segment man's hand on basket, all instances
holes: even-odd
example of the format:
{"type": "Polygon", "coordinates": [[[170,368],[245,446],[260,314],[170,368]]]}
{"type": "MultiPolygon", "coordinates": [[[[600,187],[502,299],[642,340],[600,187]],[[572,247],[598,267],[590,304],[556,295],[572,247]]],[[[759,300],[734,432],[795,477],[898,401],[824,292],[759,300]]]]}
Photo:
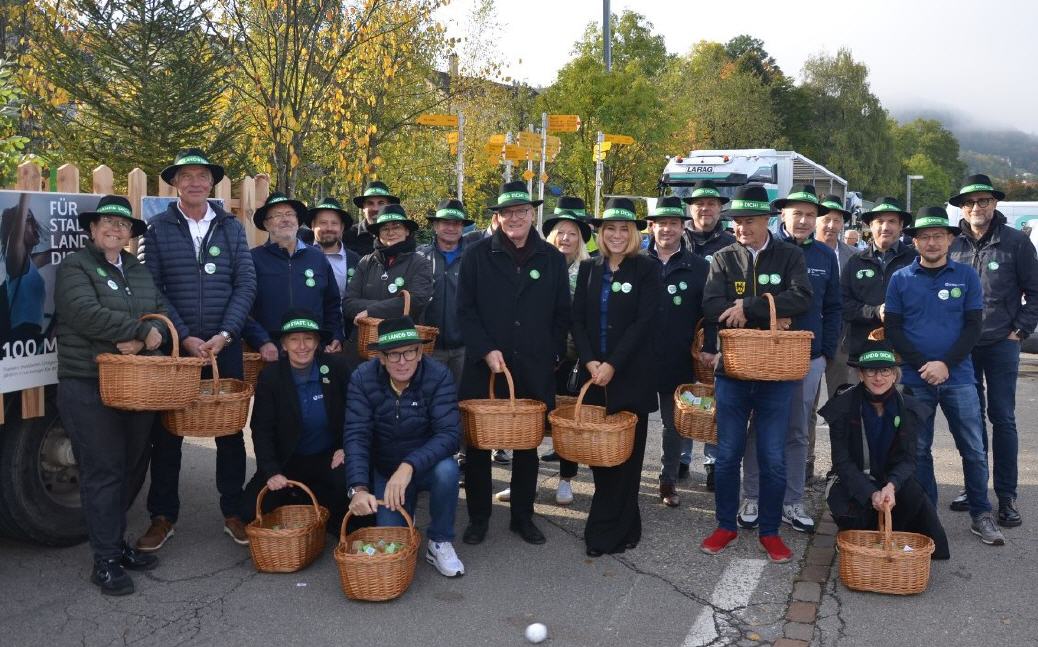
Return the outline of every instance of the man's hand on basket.
{"type": "Polygon", "coordinates": [[[331,469],[335,469],[344,463],[344,450],[338,448],[333,454],[330,467],[331,469]]]}
{"type": "Polygon", "coordinates": [[[356,315],[353,321],[354,325],[359,325],[360,320],[368,317],[368,311],[364,310],[356,315]]]}
{"type": "Polygon", "coordinates": [[[265,362],[275,362],[279,359],[278,355],[279,355],[277,347],[271,342],[267,342],[262,344],[259,350],[262,358],[265,362]]]}
{"type": "Polygon", "coordinates": [[[485,361],[492,373],[502,373],[505,368],[505,362],[502,353],[498,350],[493,350],[485,355],[485,361]]]}
{"type": "Polygon", "coordinates": [[[391,510],[395,511],[404,508],[407,487],[411,481],[413,474],[413,467],[407,463],[401,463],[401,464],[387,482],[384,494],[384,500],[387,507],[391,510]]]}
{"type": "Polygon", "coordinates": [[[351,499],[349,505],[349,511],[356,516],[364,516],[377,513],[377,500],[375,496],[366,490],[358,490],[351,499]]]}
{"type": "Polygon", "coordinates": [[[226,345],[226,340],[221,334],[216,334],[200,347],[200,351],[204,353],[206,357],[210,356],[214,357],[220,353],[226,345]]]}
{"type": "Polygon", "coordinates": [[[267,486],[269,490],[274,491],[287,487],[288,483],[288,479],[282,474],[275,474],[267,480],[267,486]]]}
{"type": "Polygon", "coordinates": [[[699,361],[704,364],[712,368],[716,369],[718,360],[720,354],[709,353],[703,352],[699,352],[699,361]]]}
{"type": "Polygon", "coordinates": [[[879,512],[883,511],[884,507],[889,507],[891,510],[895,505],[895,490],[892,483],[889,483],[881,489],[873,493],[871,498],[874,509],[879,512]]]}
{"type": "Polygon", "coordinates": [[[778,330],[790,330],[792,321],[790,317],[780,317],[776,319],[776,325],[778,330]]]}
{"type": "Polygon", "coordinates": [[[732,306],[725,310],[718,318],[719,323],[734,328],[743,328],[748,321],[743,310],[743,299],[737,299],[732,306]]]}
{"type": "Polygon", "coordinates": [[[119,352],[125,355],[134,355],[140,352],[145,346],[144,342],[137,340],[129,340],[127,341],[117,342],[116,347],[119,352]]]}
{"type": "Polygon", "coordinates": [[[149,331],[144,342],[144,347],[150,351],[156,350],[162,344],[162,335],[157,328],[152,327],[149,331]]]}
{"type": "Polygon", "coordinates": [[[339,340],[334,340],[325,347],[324,351],[329,354],[333,353],[337,353],[342,351],[342,342],[339,340]]]}
{"type": "Polygon", "coordinates": [[[600,362],[597,367],[597,372],[592,379],[593,384],[603,387],[607,386],[608,384],[614,376],[615,370],[613,366],[606,362],[600,362]]]}
{"type": "Polygon", "coordinates": [[[205,343],[205,341],[198,337],[188,336],[182,340],[182,344],[183,348],[190,356],[198,358],[203,358],[205,357],[202,352],[202,347],[205,343]]]}

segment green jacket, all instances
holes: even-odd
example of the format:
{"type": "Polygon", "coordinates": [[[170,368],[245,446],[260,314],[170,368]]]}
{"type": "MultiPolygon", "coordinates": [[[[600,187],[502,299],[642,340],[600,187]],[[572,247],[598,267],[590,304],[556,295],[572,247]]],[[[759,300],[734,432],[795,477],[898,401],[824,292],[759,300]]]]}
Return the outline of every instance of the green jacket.
{"type": "MultiPolygon", "coordinates": [[[[98,379],[98,370],[95,358],[100,353],[118,353],[115,343],[134,339],[143,341],[153,326],[163,334],[164,343],[168,338],[168,328],[160,321],[139,321],[141,315],[154,313],[165,314],[166,308],[148,270],[130,252],[121,251],[122,273],[105,259],[103,252],[89,241],[85,248],[64,258],[56,271],[55,304],[58,359],[58,378],[98,379]]],[[[148,354],[162,354],[155,352],[141,351],[148,354]]]]}

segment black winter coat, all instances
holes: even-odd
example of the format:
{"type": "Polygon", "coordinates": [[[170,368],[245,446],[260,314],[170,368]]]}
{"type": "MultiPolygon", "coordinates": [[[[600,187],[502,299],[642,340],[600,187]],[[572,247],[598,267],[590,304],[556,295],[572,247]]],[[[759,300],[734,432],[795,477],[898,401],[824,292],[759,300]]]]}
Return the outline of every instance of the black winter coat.
{"type": "MultiPolygon", "coordinates": [[[[612,276],[612,285],[621,289],[609,289],[607,302],[606,353],[601,352],[601,294],[606,260],[602,257],[583,261],[580,266],[573,303],[573,336],[582,369],[590,361],[608,362],[614,369],[614,376],[605,389],[592,386],[584,400],[592,404],[604,404],[610,413],[627,410],[641,415],[657,410],[655,355],[643,348],[657,332],[652,329],[663,290],[658,259],[641,254],[623,260],[612,276]]],[[[588,379],[584,368],[582,379],[588,379]]]]}
{"type": "Polygon", "coordinates": [[[366,216],[362,213],[360,215],[360,221],[353,225],[345,231],[342,240],[346,248],[356,253],[361,258],[373,252],[376,239],[376,237],[367,230],[366,216]]]}
{"type": "MultiPolygon", "coordinates": [[[[264,368],[258,378],[251,420],[252,435],[258,472],[266,479],[282,472],[298,445],[301,435],[302,420],[296,385],[288,358],[283,356],[277,363],[264,368]]],[[[334,450],[342,448],[342,436],[340,432],[344,424],[347,389],[350,377],[350,367],[343,356],[336,354],[329,355],[318,352],[313,360],[319,366],[328,366],[329,372],[321,375],[322,381],[321,387],[329,430],[332,434],[334,450]]]]}
{"type": "Polygon", "coordinates": [[[736,242],[735,236],[724,228],[724,222],[719,219],[713,230],[709,232],[695,232],[687,227],[683,233],[683,239],[687,248],[697,255],[705,258],[708,262],[712,260],[712,256],[718,251],[736,242]]]}
{"type": "Polygon", "coordinates": [[[360,312],[367,311],[369,317],[383,319],[403,316],[403,301],[400,290],[407,290],[411,296],[410,315],[416,320],[420,319],[432,295],[433,289],[431,264],[426,258],[413,251],[399,253],[391,266],[386,267],[381,251],[377,250],[362,258],[354,275],[347,286],[347,296],[343,306],[343,316],[351,322],[360,312]]]}
{"type": "Polygon", "coordinates": [[[459,254],[448,267],[444,256],[435,243],[419,246],[416,252],[431,263],[433,286],[432,297],[423,314],[421,323],[438,328],[439,332],[434,346],[438,349],[457,349],[465,345],[457,313],[460,270],[464,252],[472,245],[461,240],[459,254]]]}
{"type": "Polygon", "coordinates": [[[873,246],[852,256],[841,273],[841,291],[844,321],[850,326],[845,338],[849,357],[857,357],[870,332],[884,326],[878,315],[879,306],[885,302],[887,288],[891,276],[898,270],[911,264],[917,255],[915,248],[899,243],[900,247],[885,269],[875,255],[873,246]]]}
{"type": "MultiPolygon", "coordinates": [[[[650,335],[655,363],[656,388],[661,392],[673,391],[678,385],[693,381],[693,363],[691,352],[696,324],[702,317],[703,292],[710,265],[705,259],[690,253],[684,246],[665,263],[659,262],[659,270],[661,274],[661,291],[656,318],[650,335]]],[[[712,336],[716,334],[711,324],[703,329],[706,335],[712,336]]]]}
{"type": "MultiPolygon", "coordinates": [[[[523,267],[518,267],[500,241],[500,233],[478,241],[465,253],[460,274],[458,314],[466,347],[466,358],[459,393],[461,399],[486,398],[488,394],[489,370],[484,358],[492,350],[500,351],[515,383],[516,397],[536,399],[545,402],[549,409],[554,408],[555,388],[554,369],[557,362],[566,355],[566,340],[571,320],[571,304],[568,269],[564,255],[545,241],[531,228],[526,244],[536,246],[523,267]]],[[[495,386],[498,397],[507,397],[506,379],[496,379],[495,386]]]]}

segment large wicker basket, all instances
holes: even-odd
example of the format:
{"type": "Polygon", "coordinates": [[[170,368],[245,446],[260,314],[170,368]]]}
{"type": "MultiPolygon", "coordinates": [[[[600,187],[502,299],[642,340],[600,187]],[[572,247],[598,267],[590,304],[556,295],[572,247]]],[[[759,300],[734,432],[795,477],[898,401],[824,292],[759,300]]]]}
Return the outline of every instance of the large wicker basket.
{"type": "Polygon", "coordinates": [[[892,531],[890,507],[886,507],[879,517],[879,529],[875,531],[847,530],[837,534],[840,561],[839,574],[846,588],[863,591],[900,595],[918,594],[927,588],[929,578],[931,555],[935,549],[934,542],[929,537],[917,533],[892,531]],[[912,549],[906,552],[905,545],[912,549]]]}
{"type": "Polygon", "coordinates": [[[491,371],[489,381],[489,398],[464,400],[459,403],[463,428],[468,446],[480,449],[532,449],[537,447],[543,440],[546,405],[538,400],[516,398],[513,378],[506,366],[503,371],[508,384],[509,400],[496,400],[494,387],[496,374],[491,371]]]}
{"type": "MultiPolygon", "coordinates": [[[[369,349],[369,345],[378,342],[378,326],[382,319],[371,317],[364,317],[357,321],[356,333],[358,354],[362,357],[368,359],[374,358],[378,352],[369,349]]],[[[423,351],[428,354],[434,351],[436,338],[438,334],[438,328],[424,325],[416,325],[416,329],[420,337],[428,340],[423,346],[423,351]]],[[[400,290],[399,293],[404,300],[403,309],[403,315],[410,315],[411,295],[407,290],[400,290]]]]}
{"type": "MultiPolygon", "coordinates": [[[[347,513],[340,528],[340,541],[334,550],[333,556],[337,563],[343,592],[350,599],[368,601],[387,601],[401,596],[409,587],[413,579],[421,536],[415,528],[411,516],[402,508],[401,513],[407,523],[407,527],[372,527],[362,528],[346,535],[345,530],[352,513],[347,513]],[[403,543],[405,547],[398,553],[369,555],[350,553],[350,547],[353,541],[376,541],[380,539],[403,543]]],[[[380,500],[378,505],[385,505],[380,500]]]]}
{"type": "Polygon", "coordinates": [[[725,376],[740,380],[791,381],[804,379],[810,368],[810,350],[813,333],[806,331],[778,331],[774,297],[767,292],[763,296],[768,299],[770,315],[770,330],[742,329],[727,329],[719,331],[725,376]]]}
{"type": "Polygon", "coordinates": [[[549,422],[553,430],[553,446],[559,456],[576,463],[597,467],[610,467],[622,464],[630,457],[633,450],[637,415],[626,411],[607,415],[605,407],[583,404],[583,400],[591,383],[589,379],[581,389],[575,405],[558,407],[548,415],[549,422]]]}
{"type": "Polygon", "coordinates": [[[704,343],[704,333],[701,319],[696,326],[691,352],[693,361],[694,376],[697,382],[705,384],[714,384],[714,366],[702,360],[700,356],[704,343]]]}
{"type": "Polygon", "coordinates": [[[99,354],[96,358],[99,370],[99,384],[101,400],[106,405],[118,409],[136,411],[159,411],[182,408],[188,405],[198,398],[202,366],[207,362],[202,358],[180,357],[180,340],[173,323],[165,316],[157,314],[142,315],[141,320],[158,320],[164,322],[169,330],[172,342],[172,356],[127,355],[107,353],[99,354]]]}
{"type": "Polygon", "coordinates": [[[278,573],[288,573],[298,571],[312,563],[323,551],[325,544],[325,527],[329,514],[328,509],[319,505],[313,492],[303,483],[289,480],[288,485],[302,489],[311,498],[312,505],[283,505],[264,516],[261,505],[268,489],[265,485],[257,497],[255,519],[246,526],[245,531],[249,539],[249,549],[255,567],[259,572],[278,573]]]}
{"type": "Polygon", "coordinates": [[[174,435],[186,437],[216,437],[234,434],[242,430],[247,421],[254,388],[241,380],[225,378],[220,378],[215,356],[211,363],[213,375],[212,380],[202,380],[195,401],[184,408],[162,412],[162,424],[174,435]]]}
{"type": "Polygon", "coordinates": [[[263,360],[261,354],[257,352],[252,352],[247,351],[243,353],[244,382],[254,388],[257,383],[259,374],[268,363],[263,360]]]}
{"type": "Polygon", "coordinates": [[[714,386],[702,384],[684,384],[678,386],[673,394],[674,404],[674,426],[679,435],[694,440],[713,445],[717,445],[716,405],[709,411],[685,403],[681,398],[681,393],[688,391],[699,397],[707,396],[714,397],[714,386]]]}

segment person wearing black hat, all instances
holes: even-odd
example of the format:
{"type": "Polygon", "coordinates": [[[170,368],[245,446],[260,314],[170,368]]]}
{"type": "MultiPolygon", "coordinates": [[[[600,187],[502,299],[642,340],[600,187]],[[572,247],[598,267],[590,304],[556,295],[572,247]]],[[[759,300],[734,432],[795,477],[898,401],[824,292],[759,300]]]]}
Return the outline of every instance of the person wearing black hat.
{"type": "MultiPolygon", "coordinates": [[[[675,488],[684,456],[691,462],[692,441],[681,437],[673,427],[673,393],[678,385],[694,381],[691,349],[695,332],[695,323],[701,320],[703,289],[709,269],[709,262],[688,250],[682,236],[685,222],[690,219],[680,198],[670,195],[658,200],[653,210],[647,217],[652,238],[649,243],[648,254],[658,260],[662,288],[652,338],[652,352],[656,366],[656,387],[663,426],[660,483],[660,501],[671,508],[681,505],[675,488]]],[[[708,475],[712,473],[713,465],[707,467],[708,475]]],[[[706,334],[713,334],[712,327],[706,334]]]]}
{"type": "Polygon", "coordinates": [[[354,205],[361,210],[361,216],[356,224],[348,228],[343,241],[347,248],[362,257],[374,252],[377,235],[369,228],[376,223],[381,209],[387,205],[400,205],[400,199],[394,195],[386,184],[380,181],[372,181],[365,188],[362,194],[353,198],[354,205]]]}
{"type": "MultiPolygon", "coordinates": [[[[354,274],[361,257],[345,246],[342,241],[343,234],[352,223],[352,218],[337,200],[331,197],[325,197],[318,204],[307,211],[307,216],[303,224],[313,230],[316,245],[320,247],[331,267],[339,290],[341,301],[345,300],[347,284],[354,274]]],[[[352,335],[353,321],[344,320],[344,331],[343,338],[347,339],[352,335]]]]}
{"type": "MultiPolygon", "coordinates": [[[[165,299],[170,317],[176,327],[184,354],[193,357],[215,357],[222,377],[244,379],[242,332],[256,294],[256,273],[244,229],[237,217],[207,199],[215,183],[223,178],[223,170],[196,148],[179,152],[172,165],[162,171],[162,179],[176,188],[179,199],[150,221],[139,254],[165,299]]],[[[183,438],[168,432],[157,417],[153,430],[147,510],[152,521],[147,532],[137,539],[136,548],[146,551],[158,551],[172,534],[180,512],[179,485],[183,438]]],[[[248,543],[239,514],[242,506],[242,489],[246,476],[246,458],[243,433],[216,437],[216,479],[220,509],[225,519],[223,530],[238,544],[248,543]]],[[[204,378],[210,369],[205,366],[204,378]]]]}
{"type": "Polygon", "coordinates": [[[304,308],[314,312],[320,327],[329,333],[330,341],[324,349],[328,354],[342,351],[344,336],[341,298],[332,268],[321,251],[297,240],[298,225],[307,218],[307,207],[300,201],[290,198],[279,192],[273,192],[252,217],[258,230],[269,232],[269,240],[251,250],[258,279],[257,295],[244,331],[245,340],[260,353],[266,362],[278,362],[280,351],[275,341],[280,336],[280,325],[286,311],[293,308],[304,308]]]}
{"type": "Polygon", "coordinates": [[[735,242],[735,237],[729,232],[725,230],[721,215],[723,206],[731,200],[722,194],[713,182],[709,180],[696,181],[687,196],[682,199],[688,205],[691,218],[686,222],[685,242],[687,247],[693,253],[703,257],[709,262],[715,252],[735,242]]]}
{"type": "MultiPolygon", "coordinates": [[[[988,465],[983,446],[984,424],[970,354],[981,334],[984,298],[979,277],[973,268],[950,259],[947,252],[960,229],[949,223],[944,207],[920,208],[912,225],[904,230],[914,239],[919,256],[912,264],[896,272],[891,278],[886,293],[884,323],[885,335],[902,359],[905,370],[903,382],[914,397],[932,409],[940,406],[961,457],[972,522],[970,529],[987,545],[1003,545],[1005,541],[996,524],[987,495],[988,465]]],[[[933,439],[935,414],[931,413],[919,430],[917,452],[917,478],[934,505],[938,495],[931,450],[933,439]]]]}
{"type": "MultiPolygon", "coordinates": [[[[967,179],[958,194],[950,198],[949,203],[962,209],[961,232],[951,246],[950,257],[957,262],[971,264],[979,273],[985,298],[981,337],[971,354],[980,401],[992,425],[991,446],[994,490],[998,500],[997,522],[1004,527],[1018,527],[1022,521],[1016,506],[1018,474],[1018,437],[1015,416],[1015,402],[1021,342],[1033,332],[1038,324],[1038,262],[1035,249],[1026,235],[1007,225],[1005,216],[997,210],[997,203],[1005,195],[994,188],[986,175],[973,175],[967,179]]],[[[967,510],[968,506],[964,491],[952,504],[953,510],[967,510]]],[[[984,432],[984,449],[988,451],[988,437],[984,432]]]]}
{"type": "MultiPolygon", "coordinates": [[[[581,219],[582,222],[586,222],[589,217],[584,200],[577,196],[563,195],[559,197],[552,214],[556,216],[567,213],[581,219]]],[[[598,255],[598,247],[593,228],[589,226],[588,231],[589,237],[584,240],[586,250],[589,256],[593,257],[598,255]]],[[[547,220],[543,221],[542,232],[546,230],[547,220]]],[[[581,233],[585,233],[582,228],[581,233]]]]}
{"type": "Polygon", "coordinates": [[[314,492],[319,504],[330,510],[326,530],[337,534],[346,510],[345,474],[341,431],[344,425],[347,387],[351,368],[342,354],[326,354],[320,349],[330,341],[331,335],[321,327],[315,314],[306,308],[292,308],[285,312],[281,321],[278,340],[283,352],[277,363],[270,364],[261,371],[256,386],[256,395],[250,423],[257,465],[256,473],[245,489],[242,518],[246,523],[253,520],[258,496],[264,485],[271,491],[263,498],[263,511],[267,512],[281,505],[309,502],[309,497],[298,489],[289,487],[287,480],[302,482],[314,492]]]}
{"type": "MultiPolygon", "coordinates": [[[[495,204],[490,206],[500,226],[494,234],[473,244],[467,252],[460,271],[458,312],[466,347],[466,360],[459,392],[460,399],[486,398],[490,372],[501,373],[507,366],[513,377],[516,397],[542,400],[551,411],[555,401],[554,368],[565,355],[571,313],[566,260],[560,252],[542,239],[533,226],[537,201],[532,200],[522,181],[503,184],[495,204]]],[[[535,449],[514,450],[510,488],[511,529],[529,543],[542,544],[546,539],[531,519],[537,483],[538,457],[535,449]]],[[[485,540],[492,508],[491,493],[490,449],[467,448],[465,475],[469,524],[462,539],[469,544],[478,544],[485,540]]],[[[495,381],[496,397],[508,397],[506,380],[495,381]]]]}
{"type": "MultiPolygon", "coordinates": [[[[737,380],[724,373],[723,347],[719,361],[714,355],[715,348],[705,345],[701,358],[716,364],[715,393],[717,405],[718,446],[715,467],[715,503],[718,528],[701,543],[701,550],[709,554],[718,554],[737,538],[736,518],[739,511],[740,466],[746,448],[748,423],[753,415],[760,475],[758,531],[761,545],[773,562],[790,561],[792,553],[778,535],[785,484],[785,445],[795,382],[737,380]]],[[[726,328],[770,328],[769,304],[762,294],[773,294],[780,327],[789,330],[791,319],[805,313],[811,305],[812,287],[807,273],[804,255],[797,247],[770,234],[767,224],[773,212],[765,188],[757,183],[738,187],[724,214],[735,222],[734,231],[737,242],[715,253],[704,291],[704,316],[706,321],[726,328]]]]}
{"type": "Polygon", "coordinates": [[[122,595],[134,592],[133,582],[125,570],[149,570],[157,566],[157,557],[137,552],[125,542],[126,510],[134,493],[132,480],[146,469],[149,432],[155,413],[124,411],[105,406],[100,399],[97,357],[101,353],[157,355],[166,337],[164,324],[153,321],[139,321],[142,314],[167,314],[163,299],[147,269],[125,249],[132,237],[141,236],[146,225],[133,216],[129,202],[121,196],[108,195],[101,198],[95,211],[79,214],[79,227],[90,234],[84,248],[67,256],[58,267],[54,292],[58,362],[58,409],[71,442],[78,468],[78,484],[94,562],[90,580],[106,595],[122,595]]]}
{"type": "Polygon", "coordinates": [[[903,210],[896,198],[886,197],[880,199],[874,207],[860,217],[871,233],[871,241],[867,248],[852,256],[841,274],[841,291],[844,321],[848,326],[845,343],[849,359],[856,357],[871,331],[883,326],[885,293],[891,277],[896,271],[911,264],[917,255],[915,248],[902,242],[902,229],[910,223],[912,215],[903,210]]]}
{"type": "Polygon", "coordinates": [[[585,402],[605,406],[609,414],[627,410],[637,415],[633,452],[627,460],[615,467],[592,467],[595,489],[584,531],[586,554],[593,557],[635,548],[643,535],[638,501],[649,414],[657,409],[655,353],[642,351],[641,344],[652,335],[652,325],[658,314],[658,305],[662,292],[658,260],[641,253],[641,231],[647,222],[637,219],[633,202],[626,198],[609,198],[600,218],[590,220],[599,228],[600,257],[581,262],[573,304],[573,337],[581,363],[595,387],[586,392],[585,402]]]}
{"type": "Polygon", "coordinates": [[[412,319],[405,316],[379,322],[377,341],[368,346],[379,356],[360,365],[352,375],[347,398],[348,412],[345,425],[346,475],[351,513],[359,516],[376,515],[376,526],[404,526],[405,522],[398,510],[406,509],[413,519],[418,492],[428,491],[431,522],[426,532],[428,537],[426,560],[447,578],[464,575],[465,570],[453,547],[455,516],[458,499],[458,466],[453,457],[459,448],[460,417],[454,380],[444,364],[423,357],[423,346],[428,340],[421,338],[412,319]]]}
{"type": "Polygon", "coordinates": [[[944,560],[950,557],[947,537],[933,504],[915,478],[917,434],[933,411],[910,396],[901,394],[896,387],[900,374],[895,354],[885,341],[866,341],[859,356],[848,364],[857,369],[859,383],[855,386],[845,385],[819,412],[829,425],[833,468],[828,479],[825,496],[833,518],[840,530],[873,530],[877,528],[878,515],[887,507],[891,508],[892,530],[921,533],[929,537],[935,542],[934,559],[944,560]]]}

